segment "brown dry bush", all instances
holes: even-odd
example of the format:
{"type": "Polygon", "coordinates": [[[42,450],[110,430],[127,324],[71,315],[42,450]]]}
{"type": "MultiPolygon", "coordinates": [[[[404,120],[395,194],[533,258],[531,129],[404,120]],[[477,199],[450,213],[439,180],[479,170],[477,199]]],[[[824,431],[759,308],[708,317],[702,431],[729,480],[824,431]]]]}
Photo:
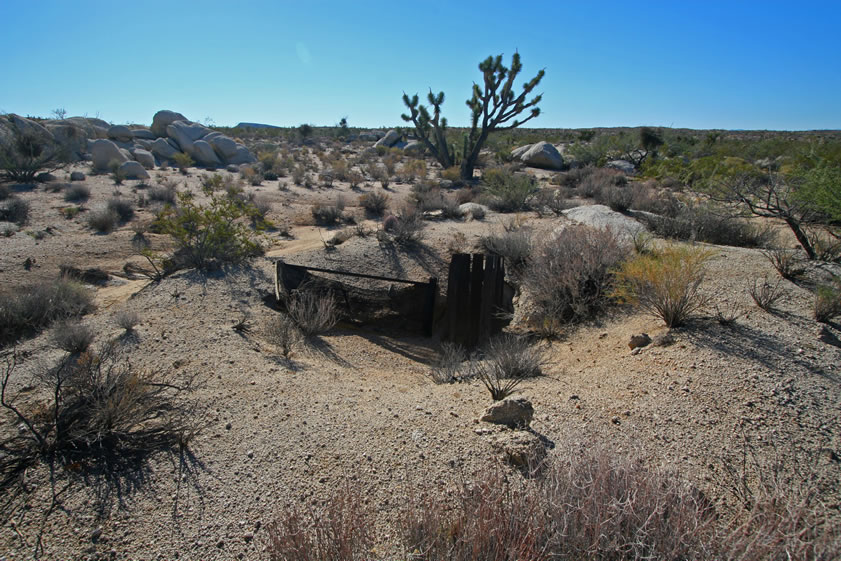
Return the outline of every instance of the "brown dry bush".
{"type": "Polygon", "coordinates": [[[756,278],[748,288],[748,292],[751,297],[757,306],[764,311],[769,312],[773,309],[775,305],[784,295],[780,288],[780,279],[774,284],[769,283],[765,276],[760,284],[756,278]]]}
{"type": "Polygon", "coordinates": [[[537,326],[547,334],[552,334],[563,325],[585,321],[600,312],[607,304],[612,278],[612,270],[628,255],[628,250],[620,245],[616,237],[611,231],[582,226],[566,228],[551,237],[533,251],[527,267],[523,275],[523,284],[533,299],[536,310],[537,326]]]}
{"type": "Polygon", "coordinates": [[[32,335],[56,321],[81,316],[93,310],[92,293],[81,284],[74,281],[59,279],[46,281],[18,289],[0,291],[0,345],[7,345],[24,336],[32,335]]]}
{"type": "Polygon", "coordinates": [[[337,323],[339,316],[336,299],[332,293],[321,293],[304,285],[290,295],[287,304],[288,315],[306,338],[313,337],[321,334],[329,330],[337,323]]]}

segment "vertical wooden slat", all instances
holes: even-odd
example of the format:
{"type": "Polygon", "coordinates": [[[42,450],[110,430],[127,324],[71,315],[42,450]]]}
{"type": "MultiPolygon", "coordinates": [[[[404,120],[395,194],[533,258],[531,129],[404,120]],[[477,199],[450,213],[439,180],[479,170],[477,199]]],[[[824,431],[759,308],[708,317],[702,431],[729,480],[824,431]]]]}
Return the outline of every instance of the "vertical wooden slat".
{"type": "Polygon", "coordinates": [[[484,273],[484,255],[480,254],[473,254],[470,276],[469,293],[469,301],[466,338],[468,347],[471,348],[475,347],[479,341],[480,336],[479,325],[483,301],[482,294],[482,289],[484,273]]]}
{"type": "Polygon", "coordinates": [[[482,342],[489,337],[494,329],[495,324],[494,317],[495,310],[494,305],[495,300],[497,277],[497,272],[499,265],[499,256],[486,256],[486,260],[482,290],[482,305],[479,317],[479,341],[482,342]]]}
{"type": "Polygon", "coordinates": [[[428,337],[432,336],[433,330],[435,304],[438,288],[438,280],[435,276],[430,279],[426,289],[423,312],[423,327],[425,335],[428,337]]]}
{"type": "Polygon", "coordinates": [[[504,293],[504,280],[505,274],[504,261],[504,257],[498,257],[497,267],[495,271],[495,276],[493,298],[493,332],[497,333],[501,331],[508,322],[500,316],[504,309],[503,305],[504,293]]]}
{"type": "Polygon", "coordinates": [[[449,270],[447,296],[447,338],[452,341],[457,342],[461,342],[460,329],[460,310],[459,306],[462,301],[466,302],[466,282],[468,281],[469,269],[469,256],[464,254],[456,254],[452,256],[449,270]]]}

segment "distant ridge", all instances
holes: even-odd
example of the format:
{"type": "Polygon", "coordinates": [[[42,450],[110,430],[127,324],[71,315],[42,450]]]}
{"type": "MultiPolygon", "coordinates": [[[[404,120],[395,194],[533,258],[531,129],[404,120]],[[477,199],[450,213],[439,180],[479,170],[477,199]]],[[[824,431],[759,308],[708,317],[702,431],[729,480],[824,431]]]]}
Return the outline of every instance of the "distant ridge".
{"type": "Polygon", "coordinates": [[[235,129],[236,128],[253,128],[257,129],[274,128],[283,128],[277,126],[259,123],[241,122],[236,125],[235,129]]]}

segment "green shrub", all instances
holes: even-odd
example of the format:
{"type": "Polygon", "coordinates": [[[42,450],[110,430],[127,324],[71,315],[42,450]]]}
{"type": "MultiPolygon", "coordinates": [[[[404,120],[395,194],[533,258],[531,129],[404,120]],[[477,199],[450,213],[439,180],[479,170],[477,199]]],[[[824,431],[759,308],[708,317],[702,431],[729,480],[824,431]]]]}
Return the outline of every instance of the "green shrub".
{"type": "Polygon", "coordinates": [[[683,325],[692,314],[704,306],[708,300],[700,293],[699,288],[704,277],[705,262],[712,256],[711,252],[695,248],[669,246],[661,250],[638,255],[623,264],[616,273],[616,284],[613,295],[619,299],[636,305],[646,312],[661,318],[669,328],[683,325]]]}
{"type": "Polygon", "coordinates": [[[235,264],[253,256],[261,254],[263,250],[257,240],[257,235],[262,229],[262,222],[258,222],[256,231],[249,228],[249,223],[257,212],[253,205],[238,198],[226,196],[211,195],[209,204],[203,206],[196,203],[190,193],[178,193],[178,203],[176,207],[166,206],[154,222],[157,231],[170,235],[175,242],[176,252],[174,259],[178,264],[203,270],[213,269],[228,264],[235,264]]]}
{"type": "Polygon", "coordinates": [[[770,225],[758,225],[741,218],[734,217],[729,210],[710,204],[695,205],[683,203],[674,217],[650,215],[640,216],[652,232],[662,237],[684,241],[700,241],[712,244],[742,247],[764,247],[773,241],[775,234],[770,225]]]}
{"type": "Polygon", "coordinates": [[[61,279],[43,282],[19,289],[0,291],[0,344],[5,345],[13,342],[23,336],[31,335],[48,326],[55,321],[80,316],[93,310],[92,295],[83,285],[73,281],[61,279]]]}
{"type": "Polygon", "coordinates": [[[828,323],[841,315],[841,279],[836,277],[832,284],[817,287],[815,294],[814,312],[814,316],[816,320],[822,323],[828,323]]]}
{"type": "Polygon", "coordinates": [[[195,163],[191,156],[185,153],[181,152],[174,155],[173,159],[175,162],[181,173],[186,174],[188,168],[194,165],[195,163]]]}
{"type": "Polygon", "coordinates": [[[483,193],[488,206],[500,212],[516,212],[528,208],[528,202],[538,190],[536,181],[531,177],[525,174],[517,174],[501,168],[487,170],[483,176],[483,193]]]}

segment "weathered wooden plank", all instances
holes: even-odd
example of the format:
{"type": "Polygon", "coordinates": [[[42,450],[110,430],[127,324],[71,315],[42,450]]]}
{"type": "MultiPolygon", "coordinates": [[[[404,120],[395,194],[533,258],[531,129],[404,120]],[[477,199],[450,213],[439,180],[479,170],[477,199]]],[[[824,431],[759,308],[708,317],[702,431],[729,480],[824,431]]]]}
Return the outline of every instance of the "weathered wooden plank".
{"type": "Polygon", "coordinates": [[[426,290],[424,302],[423,315],[423,327],[425,335],[428,337],[432,336],[433,332],[434,319],[435,303],[438,290],[438,279],[435,277],[430,277],[426,290]]]}
{"type": "Polygon", "coordinates": [[[479,341],[479,323],[482,305],[482,289],[484,273],[484,255],[480,254],[473,254],[470,275],[470,283],[468,289],[468,303],[466,334],[467,346],[470,348],[475,347],[479,341]]]}

